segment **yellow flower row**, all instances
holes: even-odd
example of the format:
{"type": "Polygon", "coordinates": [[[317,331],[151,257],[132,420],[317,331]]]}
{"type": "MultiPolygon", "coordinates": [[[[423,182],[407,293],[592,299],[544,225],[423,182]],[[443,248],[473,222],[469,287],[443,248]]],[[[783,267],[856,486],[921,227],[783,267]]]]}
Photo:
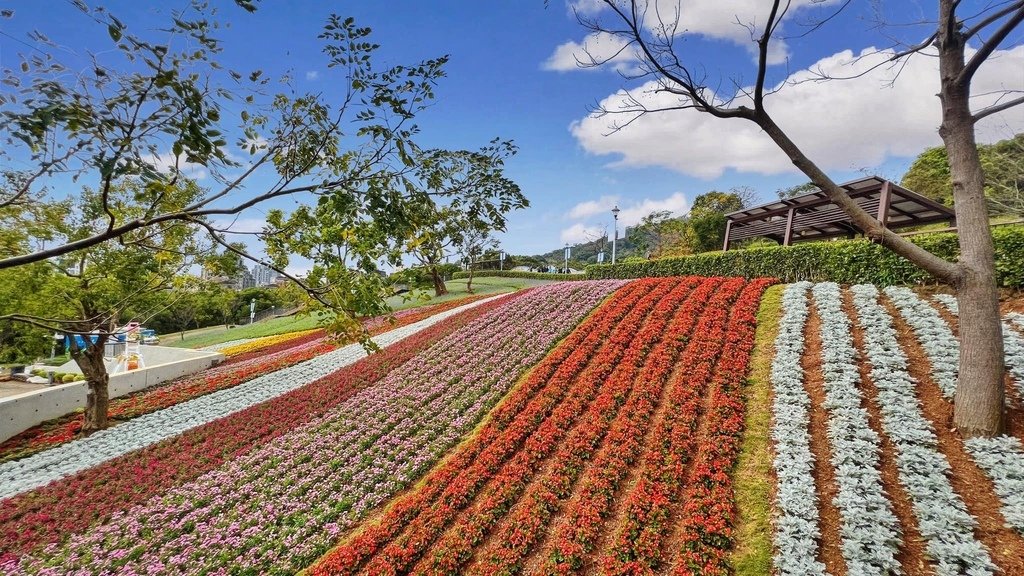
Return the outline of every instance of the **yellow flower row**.
{"type": "Polygon", "coordinates": [[[262,337],[233,346],[218,351],[226,356],[232,356],[256,350],[281,343],[288,340],[300,338],[316,332],[321,329],[311,329],[309,330],[262,337]]]}

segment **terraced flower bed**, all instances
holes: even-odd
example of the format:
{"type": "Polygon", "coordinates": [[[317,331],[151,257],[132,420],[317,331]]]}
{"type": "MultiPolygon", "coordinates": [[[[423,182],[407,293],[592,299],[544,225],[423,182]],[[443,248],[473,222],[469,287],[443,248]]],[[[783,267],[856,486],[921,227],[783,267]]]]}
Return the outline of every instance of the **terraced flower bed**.
{"type": "Polygon", "coordinates": [[[393,503],[379,520],[355,533],[311,568],[310,574],[479,573],[563,573],[580,572],[633,573],[658,568],[686,574],[720,563],[730,543],[731,489],[728,473],[734,462],[742,426],[742,402],[736,401],[752,345],[755,313],[768,280],[670,278],[638,280],[618,293],[606,307],[623,309],[620,322],[575,332],[574,351],[548,356],[495,412],[484,427],[428,477],[419,488],[393,503]],[[646,296],[635,302],[627,301],[631,288],[641,287],[646,296]]]}
{"type": "MultiPolygon", "coordinates": [[[[621,282],[595,282],[539,288],[515,299],[515,305],[497,307],[392,369],[379,381],[354,392],[324,411],[306,407],[307,420],[299,425],[293,420],[286,432],[185,483],[170,486],[111,518],[104,524],[72,536],[68,542],[8,562],[3,568],[17,572],[46,572],[47,566],[74,567],[85,571],[163,569],[187,565],[190,570],[247,569],[254,572],[289,571],[311,561],[330,543],[332,527],[346,524],[423,472],[501,397],[519,375],[621,282]],[[332,458],[325,458],[325,450],[336,451],[332,458]]],[[[24,502],[37,500],[29,493],[24,502]]],[[[229,429],[228,438],[238,435],[229,429]]]]}
{"type": "MultiPolygon", "coordinates": [[[[115,423],[129,420],[147,414],[220,390],[230,388],[257,377],[299,364],[336,349],[343,343],[325,337],[322,329],[272,336],[225,348],[220,352],[232,356],[223,363],[194,375],[183,377],[162,385],[110,401],[109,416],[115,423]]],[[[20,459],[73,440],[81,430],[84,422],[82,414],[76,413],[35,426],[0,443],[0,463],[20,459]]],[[[472,296],[435,305],[401,311],[392,318],[377,318],[367,321],[366,327],[369,334],[374,337],[388,330],[403,327],[480,300],[487,296],[472,296]]]]}
{"type": "MultiPolygon", "coordinates": [[[[339,347],[307,360],[136,418],[84,441],[76,440],[0,467],[0,572],[7,574],[518,574],[687,575],[1024,574],[1024,327],[1013,313],[1006,317],[1008,431],[1003,437],[964,441],[951,427],[959,345],[955,300],[905,288],[801,283],[775,288],[758,317],[761,296],[774,280],[688,277],[554,284],[444,312],[412,311],[379,337],[383,352],[366,357],[358,347],[339,347]],[[746,562],[752,546],[762,561],[746,562]]],[[[298,348],[281,341],[238,355],[225,374],[327,342],[309,333],[298,348]]]]}

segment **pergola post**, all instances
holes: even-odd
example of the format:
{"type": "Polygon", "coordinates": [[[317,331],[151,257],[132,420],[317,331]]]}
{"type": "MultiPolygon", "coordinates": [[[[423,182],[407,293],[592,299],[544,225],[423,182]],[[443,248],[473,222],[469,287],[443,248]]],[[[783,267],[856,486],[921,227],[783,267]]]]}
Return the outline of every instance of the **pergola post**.
{"type": "Polygon", "coordinates": [[[732,221],[727,219],[723,247],[723,251],[728,251],[729,247],[731,229],[732,225],[732,221]]]}
{"type": "Polygon", "coordinates": [[[892,183],[887,180],[883,182],[880,190],[879,203],[877,216],[877,220],[881,223],[883,227],[887,226],[887,222],[891,203],[891,199],[892,183]]]}
{"type": "Polygon", "coordinates": [[[790,208],[787,214],[787,221],[785,230],[784,235],[783,246],[790,246],[792,238],[793,224],[795,212],[795,208],[790,208]]]}

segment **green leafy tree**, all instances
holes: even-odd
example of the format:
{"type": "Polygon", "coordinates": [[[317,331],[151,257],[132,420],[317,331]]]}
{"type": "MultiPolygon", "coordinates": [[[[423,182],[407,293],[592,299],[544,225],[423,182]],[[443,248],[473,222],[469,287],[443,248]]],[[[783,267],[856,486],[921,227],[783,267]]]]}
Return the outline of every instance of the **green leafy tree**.
{"type": "Polygon", "coordinates": [[[718,191],[710,191],[695,198],[687,219],[688,228],[687,233],[687,242],[691,251],[697,253],[721,249],[724,241],[724,234],[726,223],[726,214],[743,209],[746,204],[741,191],[722,192],[718,191]]]}
{"type": "MultiPolygon", "coordinates": [[[[280,253],[266,263],[301,286],[324,307],[334,309],[340,325],[352,326],[354,311],[376,311],[382,307],[381,283],[369,263],[379,259],[383,231],[408,229],[400,191],[405,177],[414,169],[416,114],[430,104],[447,58],[443,57],[380,67],[370,29],[358,26],[352,18],[331,15],[319,35],[327,68],[339,89],[335,98],[297,91],[287,76],[277,81],[257,70],[231,70],[217,61],[222,48],[213,9],[196,0],[177,11],[163,29],[136,27],[104,9],[73,2],[60,19],[107,37],[109,46],[87,57],[91,64],[82,69],[83,55],[69,53],[58,39],[32,34],[33,51],[23,55],[20,65],[4,69],[0,125],[7,144],[1,152],[30,167],[19,173],[0,201],[0,206],[34,201],[48,183],[70,176],[91,181],[100,194],[102,225],[89,236],[24,249],[0,259],[0,269],[39,262],[103,244],[133,232],[178,223],[202,227],[214,242],[250,261],[262,261],[228,241],[227,231],[214,225],[215,218],[231,218],[265,201],[295,195],[312,198],[311,209],[297,219],[325,213],[330,233],[343,235],[355,265],[333,267],[329,275],[314,275],[316,287],[285,273],[280,253]],[[187,205],[169,205],[167,191],[196,170],[203,170],[211,186],[187,205]],[[142,184],[133,200],[141,209],[138,217],[125,219],[108,203],[110,189],[129,178],[142,184]]],[[[293,231],[288,225],[264,228],[261,235],[266,243],[287,244],[293,231]]],[[[256,7],[252,2],[235,2],[248,13],[256,7]]]]}
{"type": "MultiPolygon", "coordinates": [[[[168,291],[178,276],[197,261],[205,248],[196,242],[196,227],[177,222],[171,222],[161,226],[135,230],[121,236],[118,242],[106,242],[40,262],[0,271],[0,286],[28,275],[39,285],[36,306],[24,307],[24,301],[4,301],[0,306],[0,321],[21,323],[69,335],[70,354],[86,377],[88,390],[83,433],[87,434],[106,427],[109,396],[108,388],[109,376],[104,357],[105,346],[120,325],[133,321],[145,322],[166,307],[168,291]]],[[[115,185],[104,191],[85,189],[75,201],[56,202],[51,208],[61,213],[45,236],[67,243],[89,237],[107,225],[106,214],[111,213],[121,219],[141,218],[145,209],[134,202],[145,186],[142,182],[130,181],[115,185]]],[[[181,185],[165,189],[166,203],[187,205],[203,192],[193,183],[185,180],[181,185]]]]}
{"type": "Polygon", "coordinates": [[[505,160],[516,153],[516,147],[509,142],[495,140],[478,152],[437,150],[427,151],[417,157],[416,179],[407,179],[405,183],[412,235],[405,245],[406,251],[414,256],[431,277],[436,296],[446,295],[447,291],[439,266],[461,240],[465,230],[484,227],[496,231],[505,231],[507,212],[527,207],[529,203],[516,183],[504,176],[503,169],[505,160]]]}
{"type": "MultiPolygon", "coordinates": [[[[1024,215],[1024,134],[1018,134],[1012,138],[987,145],[978,145],[977,149],[985,179],[984,191],[990,215],[1024,215]]],[[[948,206],[953,206],[953,183],[946,147],[934,147],[926,150],[917,157],[901,180],[901,185],[907,188],[948,206]]]]}

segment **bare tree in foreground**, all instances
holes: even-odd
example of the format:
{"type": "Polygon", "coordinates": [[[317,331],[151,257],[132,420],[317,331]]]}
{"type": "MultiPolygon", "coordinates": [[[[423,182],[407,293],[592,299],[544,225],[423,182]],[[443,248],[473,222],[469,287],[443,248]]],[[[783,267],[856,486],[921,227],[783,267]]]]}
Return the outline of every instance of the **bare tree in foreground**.
{"type": "MultiPolygon", "coordinates": [[[[949,262],[895,234],[862,208],[803,151],[774,120],[765,105],[767,96],[781,87],[766,88],[771,42],[780,40],[779,27],[793,3],[780,0],[765,3],[766,13],[763,23],[747,25],[757,49],[757,73],[753,87],[738,86],[735,96],[721,97],[707,79],[703,62],[685,59],[680,39],[685,33],[680,23],[681,3],[634,0],[602,0],[604,9],[596,17],[577,11],[577,20],[590,31],[619,39],[623,47],[610,57],[586,56],[579,64],[584,67],[601,66],[633,49],[639,61],[637,78],[653,79],[657,92],[677,96],[675,104],[654,108],[629,95],[622,109],[599,109],[595,113],[623,115],[630,119],[613,127],[619,130],[640,116],[651,113],[692,110],[722,119],[742,119],[758,125],[790,159],[792,163],[846,213],[868,238],[890,249],[955,289],[960,307],[960,366],[953,422],[964,436],[995,435],[1004,429],[1004,371],[1002,338],[993,246],[984,191],[984,178],[975,140],[975,124],[983,118],[1024,102],[1024,97],[1008,96],[983,109],[971,109],[971,82],[978,70],[1024,21],[1024,0],[994,3],[972,15],[958,14],[959,0],[937,0],[934,32],[920,43],[894,51],[890,61],[896,64],[926,50],[938,53],[942,120],[939,132],[949,156],[961,256],[958,262],[949,262]],[[967,57],[968,42],[977,49],[967,57]]],[[[820,19],[808,32],[821,27],[851,2],[842,2],[832,15],[820,19]]]]}

